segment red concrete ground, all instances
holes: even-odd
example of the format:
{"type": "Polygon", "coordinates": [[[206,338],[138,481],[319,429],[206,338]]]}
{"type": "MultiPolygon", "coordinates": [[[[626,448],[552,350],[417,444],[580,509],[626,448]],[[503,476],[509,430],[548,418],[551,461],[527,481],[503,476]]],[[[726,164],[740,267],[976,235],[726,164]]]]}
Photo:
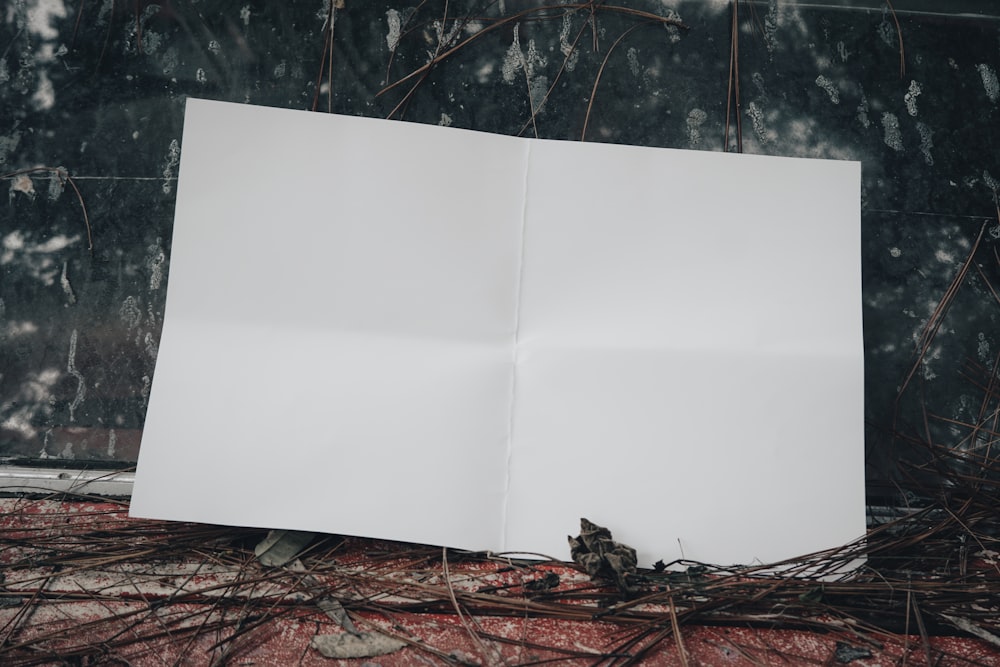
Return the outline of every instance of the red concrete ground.
{"type": "MultiPolygon", "coordinates": [[[[308,586],[289,593],[286,572],[272,578],[243,552],[205,542],[161,558],[163,550],[138,546],[147,534],[169,542],[171,524],[127,519],[122,505],[102,502],[65,502],[4,499],[0,501],[0,559],[4,576],[0,597],[0,665],[46,664],[159,666],[164,665],[432,665],[627,664],[630,658],[641,665],[836,665],[877,666],[922,665],[1000,665],[1000,651],[983,640],[964,637],[932,637],[925,643],[918,634],[873,636],[845,626],[842,632],[830,633],[760,627],[683,625],[675,629],[661,614],[658,622],[637,620],[627,624],[590,620],[598,610],[582,599],[573,619],[534,617],[526,601],[524,613],[501,616],[470,614],[478,590],[497,595],[508,589],[515,607],[526,584],[557,573],[559,590],[585,592],[594,588],[586,574],[562,564],[527,568],[505,567],[502,559],[488,562],[456,562],[446,568],[419,565],[403,545],[363,540],[348,540],[336,558],[353,583],[337,592],[344,599],[383,601],[393,612],[351,612],[358,632],[377,631],[408,643],[392,653],[348,660],[325,658],[311,645],[317,635],[342,634],[346,631],[319,607],[308,586]],[[420,589],[461,593],[463,604],[443,602],[436,611],[405,610],[406,604],[420,599],[420,589]],[[142,526],[137,543],[120,549],[122,527],[142,526]],[[51,554],[61,553],[62,565],[53,565],[51,554]]],[[[775,608],[775,622],[788,620],[775,608]]]]}

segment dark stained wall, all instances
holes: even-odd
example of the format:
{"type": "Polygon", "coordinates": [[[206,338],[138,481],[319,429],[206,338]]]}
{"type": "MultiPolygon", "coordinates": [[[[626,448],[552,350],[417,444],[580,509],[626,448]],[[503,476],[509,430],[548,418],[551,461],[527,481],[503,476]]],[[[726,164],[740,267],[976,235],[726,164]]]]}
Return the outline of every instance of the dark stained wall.
{"type": "MultiPolygon", "coordinates": [[[[188,96],[431,123],[525,136],[862,161],[862,197],[867,435],[870,493],[877,494],[902,460],[921,462],[926,442],[982,453],[992,446],[1000,404],[994,386],[1000,350],[1000,228],[995,201],[1000,181],[1000,23],[991,2],[738,2],[684,0],[608,3],[450,2],[296,2],[8,0],[0,10],[0,186],[7,196],[0,204],[0,457],[93,464],[135,460],[162,325],[184,100],[188,96]]],[[[296,185],[273,173],[274,197],[294,197],[296,185]]],[[[721,416],[719,438],[740,437],[740,425],[721,416]]],[[[704,271],[713,271],[712,251],[707,248],[704,271]]]]}

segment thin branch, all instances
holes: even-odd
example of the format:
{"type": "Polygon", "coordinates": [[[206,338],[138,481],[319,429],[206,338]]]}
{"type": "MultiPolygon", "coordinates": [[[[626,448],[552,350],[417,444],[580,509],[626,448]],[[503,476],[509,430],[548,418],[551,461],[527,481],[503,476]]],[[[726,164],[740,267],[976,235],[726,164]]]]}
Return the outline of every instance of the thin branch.
{"type": "Polygon", "coordinates": [[[652,22],[644,22],[631,27],[620,35],[611,46],[606,54],[596,75],[588,102],[580,139],[582,141],[586,141],[586,134],[597,90],[599,84],[606,66],[611,56],[614,52],[616,48],[626,37],[639,28],[652,25],[652,22]]]}
{"type": "Polygon", "coordinates": [[[61,183],[68,183],[74,191],[81,208],[87,233],[88,249],[93,254],[93,246],[91,225],[84,200],[75,182],[65,169],[45,166],[39,166],[19,170],[0,175],[0,180],[5,180],[21,175],[36,173],[49,173],[59,178],[61,183]]]}
{"type": "Polygon", "coordinates": [[[893,7],[891,0],[885,0],[896,27],[899,48],[900,70],[900,78],[902,79],[905,74],[905,58],[901,26],[896,13],[893,7]]]}
{"type": "Polygon", "coordinates": [[[733,105],[735,101],[735,114],[737,133],[737,152],[742,153],[742,125],[739,80],[739,32],[738,9],[739,0],[732,0],[732,13],[730,37],[731,38],[727,92],[726,119],[724,134],[724,151],[729,152],[729,139],[731,119],[734,113],[733,105]]]}
{"type": "Polygon", "coordinates": [[[920,367],[938,331],[943,323],[946,314],[955,296],[963,283],[968,272],[971,267],[987,227],[984,222],[966,258],[950,284],[941,300],[931,314],[919,338],[915,351],[915,358],[900,386],[894,404],[893,430],[896,431],[896,421],[898,417],[900,402],[907,388],[920,367]]]}
{"type": "MultiPolygon", "coordinates": [[[[394,82],[387,85],[377,93],[376,97],[383,95],[411,80],[420,77],[421,81],[434,66],[470,44],[504,26],[518,23],[529,18],[549,18],[562,15],[565,11],[587,8],[594,9],[593,2],[579,2],[559,5],[547,5],[523,10],[498,20],[464,39],[453,47],[438,53],[427,63],[394,82]]],[[[687,25],[677,19],[635,9],[613,5],[600,5],[599,10],[653,21],[665,25],[674,25],[687,30],[687,25]]],[[[396,113],[402,104],[402,102],[389,114],[390,118],[396,113]]],[[[404,97],[404,101],[414,93],[415,86],[404,97]]]]}

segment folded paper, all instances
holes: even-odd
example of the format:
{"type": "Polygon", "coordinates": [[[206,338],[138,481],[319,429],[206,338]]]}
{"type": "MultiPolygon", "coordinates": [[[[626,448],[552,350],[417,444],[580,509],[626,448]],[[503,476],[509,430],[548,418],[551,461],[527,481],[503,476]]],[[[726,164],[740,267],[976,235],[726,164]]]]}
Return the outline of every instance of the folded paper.
{"type": "Polygon", "coordinates": [[[853,163],[524,139],[414,124],[273,109],[192,99],[187,102],[164,326],[143,436],[131,512],[143,517],[361,535],[474,549],[541,553],[567,559],[566,536],[587,516],[638,550],[640,566],[681,557],[721,563],[767,562],[834,546],[861,536],[865,530],[862,412],[863,370],[860,289],[860,166],[853,163]]]}

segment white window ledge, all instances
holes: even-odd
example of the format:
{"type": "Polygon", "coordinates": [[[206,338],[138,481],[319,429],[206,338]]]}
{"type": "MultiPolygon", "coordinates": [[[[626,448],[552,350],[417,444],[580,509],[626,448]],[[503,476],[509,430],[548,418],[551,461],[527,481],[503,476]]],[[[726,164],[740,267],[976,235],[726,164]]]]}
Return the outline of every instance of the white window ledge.
{"type": "Polygon", "coordinates": [[[0,493],[29,494],[52,494],[65,493],[119,497],[127,497],[131,495],[135,475],[134,471],[83,470],[74,470],[12,466],[0,466],[0,493]]]}

